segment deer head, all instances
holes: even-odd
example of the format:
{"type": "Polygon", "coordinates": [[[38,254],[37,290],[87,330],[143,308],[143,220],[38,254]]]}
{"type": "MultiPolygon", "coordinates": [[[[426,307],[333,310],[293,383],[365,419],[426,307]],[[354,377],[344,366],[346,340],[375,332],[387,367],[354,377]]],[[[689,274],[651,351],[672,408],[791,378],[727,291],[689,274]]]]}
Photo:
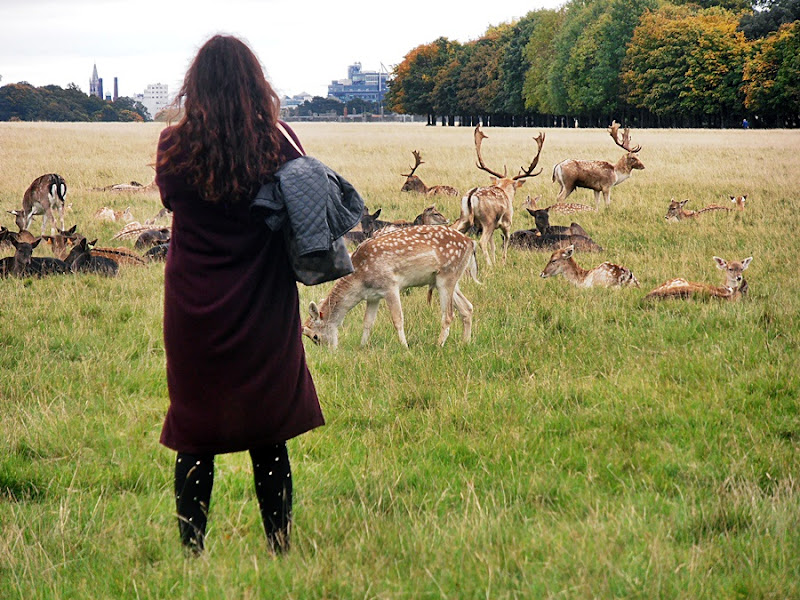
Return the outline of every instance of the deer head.
{"type": "Polygon", "coordinates": [[[511,178],[507,178],[507,168],[504,164],[504,172],[502,175],[495,171],[488,168],[483,161],[481,151],[482,140],[489,137],[480,129],[480,125],[477,125],[474,131],[474,140],[478,162],[477,163],[478,168],[492,175],[492,184],[505,189],[505,187],[510,185],[513,190],[520,187],[524,184],[524,179],[539,175],[542,171],[533,172],[538,163],[545,138],[545,134],[541,132],[538,136],[534,138],[537,144],[538,150],[536,155],[533,159],[528,168],[520,167],[520,172],[515,176],[511,178]]]}
{"type": "Polygon", "coordinates": [[[735,291],[741,287],[743,282],[743,271],[747,269],[753,257],[749,257],[741,261],[731,261],[729,262],[722,258],[715,256],[713,258],[719,269],[725,272],[726,278],[725,286],[735,291]]]}
{"type": "Polygon", "coordinates": [[[613,120],[608,130],[612,138],[616,144],[627,152],[625,159],[628,172],[633,169],[645,169],[644,165],[636,154],[642,149],[641,144],[631,148],[630,129],[626,127],[623,131],[621,140],[619,136],[619,129],[621,125],[613,120]]]}

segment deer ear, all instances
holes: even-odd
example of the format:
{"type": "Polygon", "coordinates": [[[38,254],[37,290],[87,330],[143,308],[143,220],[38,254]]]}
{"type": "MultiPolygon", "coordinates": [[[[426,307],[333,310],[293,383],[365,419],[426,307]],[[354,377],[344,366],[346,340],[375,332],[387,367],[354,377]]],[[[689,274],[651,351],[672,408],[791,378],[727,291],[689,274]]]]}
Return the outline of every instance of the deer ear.
{"type": "Polygon", "coordinates": [[[574,245],[571,245],[566,248],[565,249],[563,256],[565,258],[569,258],[573,256],[574,252],[574,245]]]}
{"type": "Polygon", "coordinates": [[[76,232],[77,224],[76,225],[72,225],[74,226],[68,230],[67,231],[68,234],[73,234],[76,232]]]}
{"type": "Polygon", "coordinates": [[[32,248],[36,248],[38,246],[42,239],[43,238],[39,237],[31,243],[32,248]]]}
{"type": "Polygon", "coordinates": [[[743,270],[747,269],[753,257],[752,256],[747,258],[742,261],[742,266],[743,270]]]}
{"type": "Polygon", "coordinates": [[[713,258],[716,263],[718,268],[722,270],[726,269],[727,267],[727,261],[719,257],[715,256],[713,258]]]}
{"type": "Polygon", "coordinates": [[[320,315],[319,310],[315,302],[311,301],[309,305],[309,313],[312,318],[316,320],[320,318],[320,315]]]}
{"type": "Polygon", "coordinates": [[[678,204],[682,207],[686,205],[689,201],[689,199],[687,199],[682,201],[678,204]]]}
{"type": "Polygon", "coordinates": [[[378,218],[380,214],[382,209],[377,209],[377,211],[372,215],[372,218],[376,219],[378,218]]]}

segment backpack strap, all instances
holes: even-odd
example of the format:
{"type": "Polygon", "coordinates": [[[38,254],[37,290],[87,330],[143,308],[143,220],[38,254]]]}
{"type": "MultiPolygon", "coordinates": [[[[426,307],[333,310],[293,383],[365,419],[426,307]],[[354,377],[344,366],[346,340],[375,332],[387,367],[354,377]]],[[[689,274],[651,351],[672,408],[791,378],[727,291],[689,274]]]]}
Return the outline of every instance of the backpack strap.
{"type": "Polygon", "coordinates": [[[301,156],[305,156],[305,152],[301,149],[292,137],[280,122],[276,120],[276,127],[290,143],[294,148],[301,156]]]}

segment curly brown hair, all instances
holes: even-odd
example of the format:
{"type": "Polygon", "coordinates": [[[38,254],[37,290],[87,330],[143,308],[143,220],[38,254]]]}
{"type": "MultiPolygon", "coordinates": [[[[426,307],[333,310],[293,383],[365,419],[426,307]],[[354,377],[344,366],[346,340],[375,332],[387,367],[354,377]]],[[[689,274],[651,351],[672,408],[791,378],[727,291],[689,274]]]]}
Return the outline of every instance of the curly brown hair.
{"type": "Polygon", "coordinates": [[[269,178],[278,167],[281,135],[275,126],[279,117],[280,100],[266,78],[260,62],[251,49],[237,37],[216,35],[201,47],[187,72],[176,102],[183,102],[184,116],[170,133],[171,143],[159,157],[157,167],[165,172],[188,172],[190,184],[196,186],[205,200],[212,202],[238,202],[253,195],[260,184],[269,178]]]}

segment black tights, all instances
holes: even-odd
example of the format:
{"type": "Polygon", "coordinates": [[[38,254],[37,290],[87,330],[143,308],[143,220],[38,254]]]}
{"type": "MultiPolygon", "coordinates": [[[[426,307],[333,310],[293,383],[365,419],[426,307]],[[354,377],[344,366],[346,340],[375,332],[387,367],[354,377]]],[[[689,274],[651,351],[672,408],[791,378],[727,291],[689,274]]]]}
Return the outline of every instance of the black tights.
{"type": "MultiPolygon", "coordinates": [[[[291,522],[292,494],[291,471],[286,443],[281,443],[250,451],[253,467],[256,495],[270,550],[278,554],[289,550],[289,535],[291,522]]],[[[175,487],[177,514],[181,540],[184,546],[196,553],[202,553],[214,476],[214,455],[178,453],[175,466],[175,487]]]]}

